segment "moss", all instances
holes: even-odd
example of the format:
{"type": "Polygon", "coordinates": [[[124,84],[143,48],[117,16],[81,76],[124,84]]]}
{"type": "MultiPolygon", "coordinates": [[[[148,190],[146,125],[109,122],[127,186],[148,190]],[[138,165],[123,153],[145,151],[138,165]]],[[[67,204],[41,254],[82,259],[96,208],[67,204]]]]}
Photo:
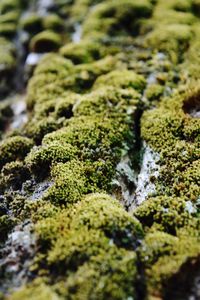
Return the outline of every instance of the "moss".
{"type": "Polygon", "coordinates": [[[13,10],[18,10],[16,9],[20,8],[20,0],[2,0],[0,6],[0,11],[3,15],[4,14],[13,10]]]}
{"type": "Polygon", "coordinates": [[[134,215],[146,226],[150,227],[155,224],[159,224],[160,228],[166,232],[171,233],[175,233],[178,228],[183,226],[189,222],[192,217],[187,210],[187,202],[180,198],[176,198],[161,196],[150,199],[144,203],[134,211],[134,215]]]}
{"type": "Polygon", "coordinates": [[[5,73],[8,74],[9,72],[14,70],[16,65],[16,62],[14,56],[9,53],[2,52],[6,50],[0,49],[0,55],[1,53],[0,60],[0,71],[1,73],[5,73]]]}
{"type": "Polygon", "coordinates": [[[62,123],[57,122],[54,118],[50,117],[40,120],[34,119],[28,123],[24,130],[25,130],[26,136],[33,139],[34,140],[36,144],[40,144],[42,140],[45,135],[54,131],[55,131],[61,127],[62,123]]]}
{"type": "Polygon", "coordinates": [[[62,212],[52,219],[46,219],[45,221],[41,221],[37,226],[37,231],[42,243],[51,242],[52,248],[48,255],[48,262],[57,265],[62,263],[73,269],[74,267],[96,255],[101,253],[102,249],[107,250],[112,249],[113,245],[118,243],[122,247],[137,247],[136,237],[143,237],[142,229],[138,221],[134,219],[127,213],[123,209],[117,202],[117,201],[104,194],[95,194],[87,197],[76,205],[71,207],[71,209],[62,212]],[[62,237],[57,234],[61,229],[62,226],[62,237]],[[109,238],[113,239],[113,244],[109,243],[109,238]],[[84,239],[86,243],[82,243],[84,239]],[[74,255],[76,252],[76,260],[74,255]],[[90,207],[89,202],[92,202],[90,207]],[[64,224],[62,220],[65,220],[64,224]]]}
{"type": "Polygon", "coordinates": [[[181,59],[181,54],[185,52],[189,46],[190,39],[192,38],[192,34],[191,27],[187,25],[182,24],[178,24],[162,25],[157,28],[149,33],[146,39],[146,43],[148,47],[150,46],[157,50],[159,50],[168,53],[171,59],[176,63],[181,59]]]}
{"type": "Polygon", "coordinates": [[[5,164],[12,161],[17,160],[23,160],[23,159],[30,150],[32,148],[33,144],[32,140],[29,139],[25,137],[19,136],[16,136],[8,138],[1,142],[0,147],[0,161],[1,161],[0,165],[1,167],[5,164]]]}
{"type": "Polygon", "coordinates": [[[188,50],[184,55],[185,61],[183,64],[183,68],[189,73],[190,77],[198,80],[199,68],[199,64],[200,58],[198,50],[199,48],[199,28],[200,27],[196,26],[194,28],[194,37],[192,42],[188,50]]]}
{"type": "Polygon", "coordinates": [[[56,141],[53,141],[49,146],[45,145],[42,147],[35,148],[31,150],[30,154],[27,156],[26,161],[28,165],[34,173],[38,174],[39,176],[43,176],[49,169],[52,163],[57,162],[65,162],[76,157],[78,150],[79,149],[72,145],[68,143],[66,143],[62,144],[56,141]],[[43,172],[41,172],[41,165],[43,169],[43,172]]]}
{"type": "Polygon", "coordinates": [[[142,137],[153,147],[157,150],[161,150],[164,143],[166,147],[169,146],[174,146],[179,139],[181,139],[182,135],[184,115],[183,111],[180,107],[181,103],[180,99],[176,100],[174,98],[167,101],[168,100],[163,101],[159,107],[152,111],[148,111],[144,113],[142,120],[142,124],[141,129],[142,137]],[[170,106],[171,103],[171,108],[170,106]]]}
{"type": "Polygon", "coordinates": [[[124,70],[122,71],[116,70],[113,71],[103,76],[99,77],[95,83],[94,88],[97,88],[102,86],[106,84],[110,84],[109,85],[114,87],[129,88],[133,88],[139,91],[140,92],[142,92],[145,87],[145,82],[146,84],[144,77],[135,73],[132,71],[124,70]]]}
{"type": "Polygon", "coordinates": [[[40,279],[37,279],[27,286],[20,289],[12,294],[9,298],[11,300],[29,299],[32,300],[36,299],[41,300],[46,300],[47,298],[50,300],[61,300],[62,298],[57,295],[53,290],[40,279]]]}
{"type": "Polygon", "coordinates": [[[33,13],[21,18],[20,21],[20,26],[23,30],[29,32],[27,33],[34,34],[40,32],[42,29],[42,17],[41,17],[37,14],[36,14],[33,13]]]}
{"type": "Polygon", "coordinates": [[[1,177],[1,186],[2,184],[6,187],[8,184],[15,189],[17,189],[21,188],[22,183],[27,179],[30,178],[30,174],[29,171],[23,162],[17,161],[13,161],[11,162],[6,164],[2,169],[0,179],[1,177]]]}
{"type": "Polygon", "coordinates": [[[138,30],[138,19],[142,18],[146,18],[150,17],[152,11],[152,7],[149,1],[144,0],[139,3],[134,1],[134,2],[129,0],[116,2],[111,0],[104,3],[98,5],[95,10],[90,13],[87,19],[84,23],[83,28],[83,36],[91,36],[95,33],[98,33],[102,35],[108,34],[113,35],[118,34],[118,37],[122,33],[123,35],[128,33],[133,34],[137,34],[138,30]]]}
{"type": "Polygon", "coordinates": [[[134,252],[129,252],[122,249],[117,251],[114,249],[112,250],[97,256],[90,262],[80,266],[75,274],[72,274],[68,277],[67,282],[62,282],[56,285],[55,287],[61,295],[75,299],[106,299],[104,298],[113,299],[126,299],[134,297],[136,293],[135,289],[134,284],[137,280],[137,272],[135,267],[136,259],[134,252]]]}
{"type": "Polygon", "coordinates": [[[104,54],[104,51],[106,54],[106,49],[96,41],[84,39],[78,44],[73,43],[67,44],[60,48],[60,54],[66,58],[71,59],[75,64],[88,63],[89,63],[101,58],[104,54]]]}
{"type": "Polygon", "coordinates": [[[96,113],[102,113],[111,116],[111,114],[116,115],[134,115],[136,111],[139,101],[140,95],[136,91],[129,89],[128,90],[124,89],[117,89],[114,87],[108,87],[106,88],[100,88],[91,92],[90,94],[87,94],[81,97],[79,101],[75,105],[73,110],[74,116],[87,115],[92,115],[96,113]]]}
{"type": "Polygon", "coordinates": [[[160,100],[160,99],[164,92],[164,87],[158,84],[152,84],[150,85],[149,85],[145,92],[145,95],[149,101],[155,101],[160,100]]]}
{"type": "Polygon", "coordinates": [[[79,161],[73,161],[73,160],[68,163],[62,164],[57,164],[52,170],[52,175],[54,179],[55,183],[52,187],[48,189],[47,193],[45,194],[43,198],[51,201],[55,204],[68,204],[76,202],[80,199],[83,194],[87,193],[88,189],[87,179],[86,174],[86,169],[85,164],[79,161]]]}
{"type": "Polygon", "coordinates": [[[60,35],[49,30],[48,32],[47,30],[40,33],[39,33],[32,38],[30,44],[30,50],[34,52],[41,53],[43,53],[57,50],[61,45],[61,39],[60,35]]]}
{"type": "Polygon", "coordinates": [[[0,229],[1,239],[1,243],[3,243],[6,239],[8,234],[15,225],[16,225],[17,221],[17,220],[7,215],[2,215],[4,216],[0,216],[0,229]]]}
{"type": "Polygon", "coordinates": [[[49,30],[56,31],[56,32],[58,31],[59,32],[63,30],[64,26],[64,21],[56,14],[50,14],[46,16],[43,19],[43,25],[44,29],[49,30]]]}
{"type": "Polygon", "coordinates": [[[14,36],[16,32],[16,24],[12,23],[4,23],[0,25],[0,36],[8,37],[9,38],[14,36]]]}
{"type": "Polygon", "coordinates": [[[47,101],[60,97],[65,97],[69,94],[73,92],[81,92],[86,91],[91,88],[94,82],[98,76],[108,73],[119,65],[119,69],[121,64],[117,64],[117,60],[115,57],[109,56],[96,62],[82,65],[78,65],[72,69],[72,63],[68,60],[60,56],[61,55],[52,54],[49,56],[45,56],[44,58],[38,66],[35,71],[35,76],[30,80],[28,88],[28,106],[31,108],[36,102],[40,102],[47,101]],[[53,60],[49,63],[50,58],[53,60]],[[44,63],[48,60],[48,64],[44,63]]]}
{"type": "Polygon", "coordinates": [[[193,279],[193,275],[188,282],[188,278],[183,272],[195,272],[196,264],[198,265],[199,246],[199,242],[197,238],[188,236],[173,237],[164,233],[157,232],[151,233],[146,236],[143,248],[142,247],[141,253],[146,269],[146,274],[148,281],[148,290],[150,295],[160,297],[164,297],[169,294],[172,297],[180,297],[188,293],[190,288],[189,284],[193,279]],[[174,289],[177,283],[182,284],[177,293],[174,289]]]}
{"type": "Polygon", "coordinates": [[[17,11],[13,11],[6,13],[0,16],[0,24],[9,23],[16,23],[18,20],[19,16],[19,12],[17,11]]]}

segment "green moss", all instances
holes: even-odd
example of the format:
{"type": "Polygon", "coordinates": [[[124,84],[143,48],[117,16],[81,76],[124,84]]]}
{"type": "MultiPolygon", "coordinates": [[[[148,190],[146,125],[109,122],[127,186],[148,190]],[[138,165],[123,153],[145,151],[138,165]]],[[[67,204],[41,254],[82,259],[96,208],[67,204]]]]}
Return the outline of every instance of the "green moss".
{"type": "Polygon", "coordinates": [[[8,234],[11,230],[16,224],[16,219],[13,218],[7,215],[4,215],[0,216],[0,228],[1,240],[2,244],[6,239],[8,234]]]}
{"type": "Polygon", "coordinates": [[[4,187],[9,184],[10,187],[11,185],[14,189],[19,188],[20,188],[22,184],[26,179],[30,178],[30,174],[27,168],[22,161],[13,161],[9,163],[8,163],[3,167],[1,172],[0,179],[1,185],[3,184],[4,187]]]}
{"type": "Polygon", "coordinates": [[[62,42],[61,39],[60,35],[51,31],[49,31],[47,30],[40,33],[39,33],[32,38],[30,44],[30,50],[34,52],[41,53],[49,52],[52,51],[56,51],[60,47],[62,42]]]}
{"type": "Polygon", "coordinates": [[[0,36],[9,37],[11,37],[15,35],[16,31],[17,27],[16,29],[16,24],[9,22],[11,23],[4,23],[0,25],[0,36]]]}
{"type": "Polygon", "coordinates": [[[33,141],[25,137],[19,136],[13,136],[15,137],[11,137],[4,140],[0,143],[0,161],[1,161],[0,165],[1,167],[5,164],[12,161],[17,160],[23,160],[23,159],[33,146],[33,141]]]}
{"type": "Polygon", "coordinates": [[[185,236],[175,237],[165,234],[167,233],[153,232],[155,233],[150,233],[146,236],[144,244],[141,250],[141,254],[143,258],[144,264],[146,268],[147,288],[150,295],[160,297],[164,297],[168,296],[173,297],[182,297],[189,292],[188,289],[189,282],[191,282],[194,278],[192,275],[191,278],[188,282],[188,277],[183,273],[183,269],[186,272],[192,272],[196,268],[198,264],[199,246],[199,242],[197,238],[193,236],[185,236]],[[183,284],[184,287],[181,292],[177,292],[172,288],[175,288],[176,283],[183,284]]]}
{"type": "Polygon", "coordinates": [[[118,1],[116,4],[116,1],[111,0],[98,5],[95,10],[90,12],[87,19],[84,23],[83,28],[83,36],[91,36],[97,33],[101,36],[106,34],[110,35],[114,35],[127,34],[127,32],[133,35],[137,34],[139,25],[137,21],[141,18],[147,18],[151,15],[152,9],[150,2],[145,0],[140,2],[127,0],[125,1],[118,1]]]}
{"type": "Polygon", "coordinates": [[[47,300],[45,299],[54,300],[61,300],[62,298],[57,295],[53,290],[40,279],[37,279],[27,286],[22,288],[15,292],[10,296],[9,297],[10,300],[16,300],[25,299],[36,300],[34,299],[41,300],[47,300]]]}
{"type": "Polygon", "coordinates": [[[74,274],[72,274],[68,277],[67,282],[62,282],[54,286],[61,295],[75,299],[90,299],[92,295],[93,299],[126,299],[134,297],[136,293],[134,285],[137,280],[137,271],[135,267],[136,261],[136,257],[134,252],[129,251],[129,252],[122,249],[117,250],[113,249],[102,254],[97,256],[88,263],[86,263],[78,268],[78,271],[74,274]]]}
{"type": "Polygon", "coordinates": [[[66,264],[71,268],[87,260],[96,255],[101,253],[102,249],[107,250],[114,248],[114,244],[121,245],[121,247],[135,247],[137,243],[136,240],[143,235],[141,226],[138,221],[134,219],[127,213],[123,209],[117,202],[117,201],[106,195],[102,194],[93,194],[95,195],[86,196],[86,198],[70,209],[62,212],[52,219],[50,218],[40,222],[37,226],[37,231],[42,243],[51,242],[52,248],[48,254],[48,262],[57,265],[61,263],[66,264]],[[109,243],[109,238],[112,239],[113,243],[109,243]],[[61,229],[62,235],[58,235],[61,229]],[[76,252],[76,259],[74,256],[76,252]],[[118,240],[119,235],[121,238],[118,240]]]}
{"type": "Polygon", "coordinates": [[[139,91],[140,92],[142,92],[145,87],[146,82],[145,81],[144,77],[133,72],[134,71],[122,70],[123,71],[117,70],[115,70],[103,76],[99,77],[95,83],[94,88],[96,88],[104,86],[105,84],[108,85],[115,87],[128,88],[133,88],[139,91]]]}
{"type": "Polygon", "coordinates": [[[160,99],[162,96],[164,91],[164,87],[158,84],[153,84],[149,85],[145,92],[145,95],[149,101],[155,101],[160,100],[160,99]]]}
{"type": "Polygon", "coordinates": [[[114,87],[106,87],[108,88],[103,87],[93,91],[89,94],[84,95],[80,99],[75,105],[73,111],[75,116],[86,115],[91,115],[98,113],[100,113],[111,116],[111,114],[116,115],[123,115],[127,114],[127,120],[129,115],[133,115],[136,111],[139,101],[140,96],[135,90],[131,89],[117,89],[114,87]]]}
{"type": "Polygon", "coordinates": [[[57,31],[59,32],[63,30],[64,26],[64,21],[56,14],[50,14],[46,16],[43,19],[43,25],[44,29],[48,30],[57,31]]]}
{"type": "Polygon", "coordinates": [[[60,54],[65,57],[72,60],[75,64],[85,63],[89,63],[101,58],[104,54],[105,51],[106,53],[106,49],[96,41],[84,39],[78,44],[72,43],[64,45],[60,50],[60,54]]]}
{"type": "Polygon", "coordinates": [[[31,151],[29,155],[27,156],[26,161],[28,165],[34,173],[39,174],[37,175],[42,176],[47,172],[48,172],[50,165],[55,162],[65,162],[76,157],[78,150],[79,149],[72,145],[68,143],[66,143],[62,144],[57,141],[53,141],[50,145],[45,145],[41,147],[35,148],[31,151]],[[41,166],[43,171],[41,173],[41,166]]]}
{"type": "Polygon", "coordinates": [[[16,23],[18,20],[19,16],[19,12],[17,11],[13,11],[6,13],[0,16],[0,24],[9,23],[16,23]]]}
{"type": "Polygon", "coordinates": [[[25,132],[28,137],[33,139],[34,140],[36,144],[40,144],[44,136],[47,134],[57,130],[58,129],[62,126],[62,123],[57,122],[53,117],[50,117],[39,120],[35,119],[34,119],[29,122],[25,128],[25,132]]]}
{"type": "Polygon", "coordinates": [[[143,225],[150,227],[156,224],[163,230],[168,233],[172,233],[176,232],[177,228],[181,227],[188,223],[188,222],[192,217],[190,213],[187,209],[187,202],[180,198],[175,198],[162,196],[149,199],[146,201],[134,211],[134,215],[140,220],[143,225]]]}
{"type": "Polygon", "coordinates": [[[3,15],[4,14],[11,11],[16,10],[19,8],[20,8],[20,0],[2,0],[0,6],[0,11],[3,15]]]}
{"type": "Polygon", "coordinates": [[[189,46],[190,39],[192,38],[192,34],[191,27],[187,25],[182,24],[178,24],[162,25],[161,23],[161,25],[151,32],[148,35],[146,39],[146,43],[148,47],[153,47],[154,49],[162,51],[168,53],[171,59],[176,63],[180,60],[181,55],[186,51],[189,46]]]}
{"type": "Polygon", "coordinates": [[[42,17],[37,14],[32,13],[20,19],[20,27],[24,30],[31,34],[33,34],[37,33],[42,30],[42,17]]]}

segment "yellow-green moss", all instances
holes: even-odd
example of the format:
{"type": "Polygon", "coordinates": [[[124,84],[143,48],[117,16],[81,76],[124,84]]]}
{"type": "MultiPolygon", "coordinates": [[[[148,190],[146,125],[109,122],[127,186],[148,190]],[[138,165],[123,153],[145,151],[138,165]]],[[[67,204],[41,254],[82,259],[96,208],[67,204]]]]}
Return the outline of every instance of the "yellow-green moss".
{"type": "Polygon", "coordinates": [[[30,50],[34,52],[41,53],[43,53],[58,50],[58,49],[61,45],[62,41],[60,35],[49,30],[45,30],[47,31],[41,31],[43,32],[39,33],[32,38],[30,44],[30,50]]]}
{"type": "Polygon", "coordinates": [[[42,17],[37,14],[36,14],[33,13],[21,18],[20,21],[20,26],[23,30],[28,32],[32,34],[36,33],[42,30],[42,17]]]}
{"type": "Polygon", "coordinates": [[[138,32],[139,23],[137,21],[141,18],[146,18],[150,17],[152,11],[152,7],[150,2],[145,0],[139,1],[141,2],[127,0],[125,1],[115,1],[111,0],[105,2],[98,5],[95,10],[90,12],[87,19],[84,23],[83,30],[83,36],[91,36],[97,33],[100,35],[110,34],[111,35],[120,35],[120,33],[125,34],[129,33],[133,35],[138,32]]]}
{"type": "Polygon", "coordinates": [[[6,163],[16,160],[22,160],[30,150],[33,146],[33,144],[32,140],[25,137],[19,136],[13,136],[15,137],[11,137],[4,140],[0,143],[0,165],[1,167],[6,163]]]}

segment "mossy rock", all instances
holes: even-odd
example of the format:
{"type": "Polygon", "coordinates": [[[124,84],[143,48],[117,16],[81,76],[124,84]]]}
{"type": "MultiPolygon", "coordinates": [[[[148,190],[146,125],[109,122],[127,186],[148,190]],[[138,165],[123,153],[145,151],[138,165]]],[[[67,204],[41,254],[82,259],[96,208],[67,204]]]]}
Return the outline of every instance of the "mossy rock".
{"type": "Polygon", "coordinates": [[[39,33],[32,38],[30,43],[30,47],[31,51],[39,53],[43,53],[47,52],[56,51],[60,47],[62,42],[59,34],[55,33],[52,31],[44,31],[40,33],[39,33]]]}

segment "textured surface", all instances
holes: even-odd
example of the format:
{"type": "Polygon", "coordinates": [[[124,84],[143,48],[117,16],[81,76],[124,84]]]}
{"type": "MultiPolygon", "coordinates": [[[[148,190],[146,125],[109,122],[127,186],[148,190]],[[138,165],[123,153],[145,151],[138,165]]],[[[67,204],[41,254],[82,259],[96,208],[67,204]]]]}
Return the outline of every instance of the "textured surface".
{"type": "Polygon", "coordinates": [[[102,300],[161,300],[200,300],[200,294],[200,131],[200,0],[194,0],[23,0],[0,0],[0,238],[0,300],[23,300],[102,300]]]}

